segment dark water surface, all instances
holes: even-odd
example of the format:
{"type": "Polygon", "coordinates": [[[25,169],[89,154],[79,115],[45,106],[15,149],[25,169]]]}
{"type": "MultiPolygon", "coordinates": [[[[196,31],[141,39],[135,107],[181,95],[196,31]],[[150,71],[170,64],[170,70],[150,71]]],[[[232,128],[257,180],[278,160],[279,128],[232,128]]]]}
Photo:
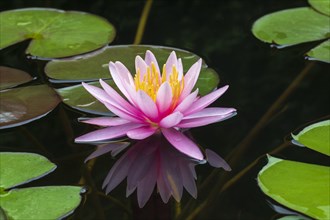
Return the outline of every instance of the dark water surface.
{"type": "MultiPolygon", "coordinates": [[[[304,52],[313,47],[313,43],[278,50],[254,38],[250,30],[254,21],[263,15],[278,10],[309,5],[305,0],[288,1],[282,0],[254,1],[212,1],[202,0],[180,1],[157,1],[153,3],[141,44],[163,45],[189,50],[203,57],[209,65],[219,73],[221,86],[229,83],[230,87],[226,94],[212,105],[217,106],[225,106],[237,108],[239,115],[226,121],[191,130],[198,144],[216,151],[221,156],[226,157],[244,138],[270,106],[289,85],[309,61],[304,60],[304,52]]],[[[84,115],[61,104],[44,118],[18,128],[2,130],[0,134],[0,151],[34,152],[44,155],[57,164],[58,168],[52,174],[23,186],[56,185],[70,185],[85,184],[89,190],[79,208],[67,219],[168,219],[176,205],[172,198],[167,206],[162,204],[156,193],[144,209],[137,208],[135,193],[129,199],[125,198],[125,182],[110,194],[131,209],[133,214],[129,214],[113,201],[91,192],[96,189],[102,192],[101,186],[104,178],[115,161],[108,155],[101,156],[97,161],[90,175],[82,161],[94,150],[92,146],[73,143],[74,138],[93,129],[92,127],[78,123],[77,118],[84,115]],[[80,182],[83,175],[85,182],[80,182]]],[[[286,101],[267,122],[264,127],[235,164],[229,164],[234,168],[230,175],[234,175],[260,156],[282,144],[292,132],[329,114],[330,93],[329,88],[330,77],[327,64],[317,62],[297,88],[286,101]]],[[[256,178],[258,172],[267,161],[264,156],[251,170],[230,188],[208,204],[206,209],[198,215],[196,219],[275,219],[279,216],[271,209],[269,204],[258,188],[256,178]]],[[[112,45],[129,44],[133,42],[140,17],[145,1],[113,1],[109,0],[81,1],[13,0],[0,2],[0,10],[5,10],[28,7],[48,7],[89,12],[105,17],[117,28],[117,36],[112,45]]],[[[44,62],[26,59],[24,52],[28,42],[23,42],[0,51],[0,64],[24,70],[35,76],[42,69],[44,62]]],[[[310,150],[291,146],[275,155],[283,158],[316,163],[327,164],[326,158],[310,150]]],[[[215,185],[218,176],[224,174],[222,170],[208,185],[199,191],[198,199],[191,202],[187,213],[191,213],[195,208],[206,200],[213,187],[222,187],[215,185]]],[[[203,182],[213,168],[206,165],[197,167],[198,183],[203,182]]],[[[184,191],[182,207],[183,209],[191,197],[184,191]]]]}

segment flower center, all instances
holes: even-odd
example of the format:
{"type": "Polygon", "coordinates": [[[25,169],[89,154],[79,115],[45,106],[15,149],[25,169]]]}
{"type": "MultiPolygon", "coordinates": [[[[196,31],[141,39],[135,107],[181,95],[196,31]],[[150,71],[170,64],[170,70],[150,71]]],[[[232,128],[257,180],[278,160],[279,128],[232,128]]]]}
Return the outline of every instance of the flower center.
{"type": "Polygon", "coordinates": [[[162,75],[158,72],[153,62],[150,64],[152,65],[147,67],[147,71],[143,76],[141,80],[141,76],[140,69],[137,70],[137,72],[134,77],[134,81],[136,89],[136,91],[141,90],[142,90],[148,94],[155,102],[156,100],[158,90],[163,83],[167,81],[169,84],[172,90],[172,96],[173,94],[172,103],[172,107],[174,104],[175,106],[178,101],[182,91],[184,87],[184,78],[183,76],[181,80],[179,80],[179,73],[176,68],[177,67],[173,65],[171,74],[170,72],[168,77],[167,78],[166,66],[164,63],[163,68],[162,75]]]}

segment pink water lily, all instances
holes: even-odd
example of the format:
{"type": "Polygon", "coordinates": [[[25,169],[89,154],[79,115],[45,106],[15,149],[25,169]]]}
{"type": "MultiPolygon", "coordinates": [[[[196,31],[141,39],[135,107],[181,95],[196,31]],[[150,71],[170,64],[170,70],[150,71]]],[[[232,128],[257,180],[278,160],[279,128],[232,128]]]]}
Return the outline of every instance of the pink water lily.
{"type": "MultiPolygon", "coordinates": [[[[168,202],[171,196],[178,202],[181,200],[184,187],[195,199],[197,196],[197,188],[195,182],[197,178],[195,170],[196,165],[207,162],[213,167],[222,168],[227,171],[231,170],[228,164],[219,156],[214,152],[208,149],[205,150],[206,156],[206,160],[200,161],[195,160],[178,151],[161,135],[152,135],[152,136],[137,142],[126,151],[116,162],[112,167],[109,172],[103,183],[103,187],[108,194],[125,179],[127,180],[126,195],[128,198],[136,189],[138,203],[139,207],[143,207],[149,199],[155,189],[159,194],[164,203],[168,202]]],[[[85,161],[92,159],[108,152],[114,157],[128,147],[129,143],[125,142],[115,142],[98,146],[97,148],[85,161]]]]}
{"type": "Polygon", "coordinates": [[[127,68],[119,61],[109,63],[109,67],[112,78],[124,97],[120,95],[110,86],[100,78],[100,83],[103,89],[83,83],[84,88],[108,108],[112,112],[119,117],[101,117],[83,121],[86,123],[106,127],[76,138],[76,142],[87,142],[102,141],[127,136],[132,139],[144,139],[152,135],[157,132],[161,132],[165,137],[176,149],[192,158],[199,160],[203,160],[204,156],[198,146],[181,132],[182,129],[197,127],[206,125],[224,120],[236,114],[236,110],[233,108],[207,107],[222,95],[228,89],[228,85],[218,89],[202,97],[198,97],[198,89],[192,92],[200,73],[202,62],[201,58],[192,66],[184,76],[182,61],[178,59],[174,51],[171,53],[163,67],[161,72],[154,54],[147,50],[144,61],[139,55],[135,60],[136,75],[133,77],[127,68]]]}

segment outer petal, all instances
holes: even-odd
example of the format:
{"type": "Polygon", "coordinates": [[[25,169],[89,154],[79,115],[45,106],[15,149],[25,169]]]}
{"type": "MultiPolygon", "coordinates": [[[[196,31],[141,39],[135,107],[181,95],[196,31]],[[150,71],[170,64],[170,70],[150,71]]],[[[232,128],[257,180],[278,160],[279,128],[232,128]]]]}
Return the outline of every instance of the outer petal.
{"type": "Polygon", "coordinates": [[[160,127],[165,128],[169,128],[174,127],[180,122],[183,117],[183,116],[184,115],[179,112],[175,112],[171,114],[170,114],[164,118],[159,122],[160,127]]]}
{"type": "Polygon", "coordinates": [[[139,56],[136,56],[135,61],[135,68],[137,73],[139,69],[140,73],[140,80],[142,80],[144,76],[147,72],[147,66],[146,62],[139,56]]]}
{"type": "Polygon", "coordinates": [[[236,112],[234,112],[226,115],[212,116],[208,116],[199,118],[187,119],[183,119],[177,126],[177,127],[182,128],[188,128],[204,126],[210,124],[222,121],[230,118],[236,115],[236,112]]]}
{"type": "Polygon", "coordinates": [[[101,102],[103,103],[104,102],[108,102],[110,98],[108,94],[103,90],[95,86],[90,85],[83,82],[82,83],[83,87],[92,95],[101,102]]]}
{"type": "Polygon", "coordinates": [[[141,140],[146,138],[152,135],[156,132],[156,129],[149,126],[144,126],[139,128],[133,129],[127,132],[127,136],[132,139],[141,140]]]}
{"type": "Polygon", "coordinates": [[[181,58],[179,58],[177,64],[177,69],[179,73],[178,79],[180,82],[183,76],[183,66],[181,58]]]}
{"type": "Polygon", "coordinates": [[[167,80],[168,80],[172,72],[172,70],[173,66],[177,67],[177,64],[178,60],[175,52],[173,51],[172,51],[166,62],[166,68],[167,80]]]}
{"type": "Polygon", "coordinates": [[[137,113],[137,109],[136,109],[129,103],[110,86],[105,82],[101,79],[100,78],[100,83],[103,88],[107,94],[111,97],[111,101],[110,104],[118,103],[117,104],[116,106],[120,105],[121,106],[125,109],[135,114],[137,113]]]}
{"type": "Polygon", "coordinates": [[[161,128],[162,132],[166,138],[176,149],[185,154],[189,156],[198,160],[203,160],[204,157],[198,146],[192,141],[190,139],[180,132],[172,128],[166,129],[168,128],[161,128]]]}
{"type": "Polygon", "coordinates": [[[147,50],[145,56],[145,61],[148,66],[152,66],[151,65],[153,62],[155,66],[157,71],[158,71],[159,74],[160,72],[159,66],[157,60],[154,55],[150,50],[147,50]]]}
{"type": "Polygon", "coordinates": [[[213,92],[209,93],[209,94],[202,97],[192,104],[190,108],[184,113],[186,115],[194,113],[199,111],[203,109],[212,103],[216,100],[227,90],[229,86],[227,85],[220,88],[213,92]]]}
{"type": "Polygon", "coordinates": [[[172,92],[172,90],[168,82],[166,82],[162,84],[158,90],[156,99],[156,103],[158,110],[161,114],[167,111],[170,107],[172,102],[173,97],[172,92]]]}
{"type": "Polygon", "coordinates": [[[184,88],[181,94],[180,99],[181,100],[185,98],[186,96],[190,94],[192,90],[196,83],[200,73],[202,63],[202,59],[200,59],[194,64],[193,64],[185,75],[184,78],[184,88]]]}
{"type": "MultiPolygon", "coordinates": [[[[112,62],[110,62],[109,65],[109,67],[112,78],[117,86],[120,90],[126,97],[131,103],[133,103],[132,100],[131,96],[128,93],[126,87],[127,87],[126,83],[130,80],[127,75],[130,74],[126,67],[119,62],[116,62],[116,64],[112,62]]],[[[135,87],[134,83],[133,85],[130,85],[135,87]]]]}
{"type": "Polygon", "coordinates": [[[150,96],[143,91],[144,90],[139,90],[137,93],[137,103],[141,111],[150,119],[156,119],[158,116],[158,111],[157,107],[155,103],[150,97],[150,96]]]}
{"type": "Polygon", "coordinates": [[[186,98],[182,100],[178,106],[176,107],[174,111],[178,111],[184,113],[193,103],[196,99],[199,90],[197,88],[193,93],[189,94],[186,98]]]}
{"type": "Polygon", "coordinates": [[[206,149],[205,152],[207,159],[208,163],[212,166],[218,168],[222,168],[227,171],[231,171],[231,169],[229,165],[228,165],[226,161],[213,151],[209,149],[206,149]]]}
{"type": "Polygon", "coordinates": [[[211,108],[206,108],[198,112],[186,116],[182,119],[192,119],[208,117],[215,116],[224,116],[236,112],[236,109],[232,108],[227,108],[213,107],[209,107],[211,108]]]}
{"type": "Polygon", "coordinates": [[[96,118],[88,119],[86,120],[82,119],[78,119],[79,121],[84,123],[96,125],[101,126],[114,126],[126,124],[130,122],[130,121],[117,117],[100,117],[96,118]]]}
{"type": "Polygon", "coordinates": [[[80,143],[97,141],[110,139],[120,137],[127,135],[126,134],[129,130],[137,128],[142,126],[144,125],[134,123],[130,123],[128,124],[120,125],[118,126],[101,129],[88,133],[77,138],[75,140],[76,143],[80,143]]]}
{"type": "Polygon", "coordinates": [[[129,121],[139,123],[143,123],[143,121],[141,117],[140,116],[142,115],[135,115],[132,113],[126,112],[128,111],[124,111],[121,109],[117,108],[117,107],[105,102],[103,104],[112,112],[119,117],[129,121]]]}

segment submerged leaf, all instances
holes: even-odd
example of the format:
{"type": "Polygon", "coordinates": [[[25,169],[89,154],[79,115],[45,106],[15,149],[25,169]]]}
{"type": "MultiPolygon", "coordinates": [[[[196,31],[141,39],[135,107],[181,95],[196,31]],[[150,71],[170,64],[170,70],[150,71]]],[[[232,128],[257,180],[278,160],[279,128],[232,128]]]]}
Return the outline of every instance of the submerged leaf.
{"type": "Polygon", "coordinates": [[[49,186],[47,187],[35,187],[19,189],[14,189],[6,194],[0,195],[0,205],[4,210],[7,216],[11,219],[29,219],[58,219],[66,216],[72,213],[75,208],[80,204],[81,198],[80,194],[82,190],[82,187],[72,186],[49,186]]]}
{"type": "Polygon", "coordinates": [[[326,120],[316,123],[315,123],[305,128],[300,132],[296,135],[291,136],[295,139],[294,140],[303,145],[314,150],[327,155],[330,156],[330,120],[326,120]]]}
{"type": "Polygon", "coordinates": [[[35,86],[31,86],[7,90],[1,92],[0,109],[0,129],[8,128],[18,126],[40,118],[44,116],[56,107],[60,100],[54,90],[49,87],[45,85],[39,85],[35,86]]]}
{"type": "Polygon", "coordinates": [[[32,80],[34,79],[27,73],[21,70],[3,66],[0,66],[0,90],[1,90],[17,86],[18,85],[23,84],[32,80]]]}
{"type": "Polygon", "coordinates": [[[32,153],[25,153],[5,152],[1,152],[0,155],[0,188],[8,189],[34,180],[42,177],[46,175],[56,169],[56,165],[51,162],[46,158],[40,155],[32,153]]]}
{"type": "Polygon", "coordinates": [[[26,8],[22,9],[4,11],[0,13],[0,49],[4,48],[22,41],[28,39],[32,40],[26,51],[27,54],[47,58],[53,58],[70,56],[88,52],[99,48],[109,43],[114,39],[115,33],[114,27],[107,21],[103,18],[83,12],[71,11],[65,11],[47,8],[26,8]]]}
{"type": "Polygon", "coordinates": [[[269,163],[258,173],[258,183],[262,191],[268,196],[291,209],[295,210],[316,219],[330,219],[330,201],[329,197],[330,191],[330,167],[285,160],[269,156],[269,163]]]}

